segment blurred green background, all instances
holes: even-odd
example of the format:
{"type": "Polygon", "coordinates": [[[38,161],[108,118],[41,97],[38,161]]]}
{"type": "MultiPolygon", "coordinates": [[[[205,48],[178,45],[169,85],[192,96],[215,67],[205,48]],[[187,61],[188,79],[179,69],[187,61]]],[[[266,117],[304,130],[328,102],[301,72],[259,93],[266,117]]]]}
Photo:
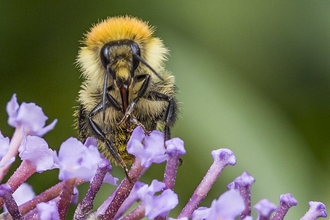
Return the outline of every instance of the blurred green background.
{"type": "MultiPolygon", "coordinates": [[[[157,27],[155,35],[161,37],[171,53],[166,67],[175,74],[180,93],[177,98],[183,103],[181,117],[172,134],[184,140],[187,155],[183,157],[184,163],[179,169],[175,191],[179,194],[180,202],[178,208],[171,214],[172,218],[185,204],[212,162],[210,151],[219,148],[228,148],[234,151],[238,165],[225,169],[202,205],[209,206],[211,202],[226,190],[226,185],[245,170],[257,179],[252,188],[252,204],[265,197],[277,205],[280,194],[291,192],[300,204],[289,211],[287,219],[299,219],[308,209],[308,200],[319,200],[330,206],[329,189],[330,127],[330,1],[158,1],[54,1],[22,1],[0,2],[0,87],[0,117],[2,134],[11,137],[13,130],[7,124],[6,104],[15,92],[19,102],[34,102],[42,107],[50,122],[55,118],[59,120],[56,128],[44,137],[51,147],[56,150],[64,140],[77,134],[73,127],[73,109],[81,81],[80,74],[74,64],[80,41],[92,24],[109,16],[128,14],[139,17],[157,27]]],[[[35,175],[28,181],[39,194],[57,181],[57,170],[35,175]]],[[[162,178],[163,166],[157,166],[148,171],[144,179],[148,184],[153,177],[162,178]]],[[[111,193],[112,188],[105,186],[99,200],[111,193]]],[[[115,167],[115,175],[123,177],[121,169],[115,167]]],[[[80,188],[82,195],[88,184],[86,184],[80,188]]]]}

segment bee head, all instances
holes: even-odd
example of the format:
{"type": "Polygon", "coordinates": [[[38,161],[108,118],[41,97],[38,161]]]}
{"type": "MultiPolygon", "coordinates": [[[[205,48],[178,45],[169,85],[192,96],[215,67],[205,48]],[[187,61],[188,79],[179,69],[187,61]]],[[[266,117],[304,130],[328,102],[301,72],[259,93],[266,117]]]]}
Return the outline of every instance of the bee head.
{"type": "Polygon", "coordinates": [[[136,70],[139,65],[140,61],[137,57],[140,57],[140,49],[138,45],[134,41],[128,40],[121,40],[117,41],[110,42],[105,44],[100,51],[100,59],[106,73],[105,74],[110,76],[113,80],[114,83],[117,88],[121,89],[123,86],[127,88],[131,85],[135,70],[136,70]]]}

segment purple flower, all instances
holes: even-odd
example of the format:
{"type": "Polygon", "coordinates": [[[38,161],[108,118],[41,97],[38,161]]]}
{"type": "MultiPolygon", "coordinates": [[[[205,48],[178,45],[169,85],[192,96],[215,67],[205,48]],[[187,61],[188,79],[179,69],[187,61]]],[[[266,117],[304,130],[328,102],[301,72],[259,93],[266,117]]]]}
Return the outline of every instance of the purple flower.
{"type": "Polygon", "coordinates": [[[0,160],[5,156],[8,151],[9,147],[9,143],[10,141],[8,137],[4,137],[1,133],[0,131],[0,160]]]}
{"type": "Polygon", "coordinates": [[[241,213],[245,208],[244,202],[242,197],[241,197],[239,193],[234,190],[229,190],[221,195],[218,200],[213,200],[213,201],[210,208],[208,209],[203,209],[199,208],[197,213],[195,214],[196,210],[193,214],[193,220],[207,219],[208,220],[216,219],[227,220],[235,220],[236,217],[241,214],[241,213]],[[202,214],[201,211],[205,212],[205,215],[202,214]]]}
{"type": "MultiPolygon", "coordinates": [[[[10,145],[10,139],[8,137],[4,137],[1,133],[0,131],[0,162],[2,159],[7,153],[9,149],[10,145]]],[[[2,163],[0,163],[0,167],[4,167],[8,165],[9,164],[10,164],[15,161],[15,157],[14,156],[10,158],[6,161],[2,163]]]]}
{"type": "Polygon", "coordinates": [[[291,195],[293,194],[288,193],[286,194],[282,194],[280,197],[280,203],[276,210],[276,211],[272,219],[277,220],[284,219],[285,216],[288,211],[292,206],[296,206],[298,203],[296,199],[291,195]]]}
{"type": "Polygon", "coordinates": [[[150,186],[146,185],[143,186],[136,192],[138,197],[142,200],[142,204],[145,208],[145,216],[149,218],[150,219],[154,219],[155,217],[160,216],[165,217],[169,212],[172,209],[178,204],[178,198],[177,196],[172,190],[168,189],[164,190],[160,195],[156,196],[154,194],[161,191],[165,186],[165,184],[156,180],[153,180],[150,186]]]}
{"type": "MultiPolygon", "coordinates": [[[[113,170],[112,169],[112,166],[111,166],[109,161],[103,157],[101,157],[101,162],[98,163],[98,168],[102,169],[106,169],[109,171],[113,170]]],[[[116,187],[118,179],[118,178],[113,177],[109,172],[107,172],[104,177],[103,182],[110,183],[108,184],[115,185],[116,187]]],[[[98,144],[96,139],[91,137],[88,137],[85,142],[84,145],[88,147],[94,148],[96,147],[97,149],[98,144]]],[[[96,177],[95,175],[94,178],[96,177]]]]}
{"type": "Polygon", "coordinates": [[[89,137],[88,137],[85,142],[84,145],[88,147],[91,146],[98,146],[97,140],[95,138],[89,137]]]}
{"type": "Polygon", "coordinates": [[[230,149],[223,148],[221,149],[213,150],[211,153],[213,158],[215,162],[218,162],[225,165],[225,166],[229,165],[234,166],[236,163],[236,158],[234,154],[230,149]]]}
{"type": "Polygon", "coordinates": [[[204,207],[200,207],[198,208],[193,212],[192,217],[193,220],[202,220],[206,219],[209,214],[210,210],[210,208],[204,207]]]}
{"type": "Polygon", "coordinates": [[[296,199],[291,195],[293,194],[288,193],[286,194],[284,194],[280,196],[280,204],[283,204],[289,207],[296,206],[298,203],[296,199]]]}
{"type": "Polygon", "coordinates": [[[247,186],[251,186],[255,181],[254,177],[253,177],[247,172],[243,172],[241,176],[237,177],[234,181],[237,185],[242,187],[247,186]]]}
{"type": "Polygon", "coordinates": [[[300,219],[303,220],[312,220],[316,219],[320,217],[327,217],[327,213],[326,208],[324,204],[320,202],[310,201],[309,204],[310,208],[308,212],[300,219]]]}
{"type": "Polygon", "coordinates": [[[272,212],[276,210],[276,205],[271,202],[270,201],[266,199],[261,199],[254,207],[254,209],[258,211],[259,215],[259,219],[269,219],[270,216],[272,212]]]}
{"type": "Polygon", "coordinates": [[[40,107],[33,103],[27,103],[23,102],[20,106],[17,101],[16,94],[14,94],[11,99],[7,104],[6,110],[9,116],[8,120],[8,124],[13,127],[18,128],[16,127],[24,126],[26,132],[31,135],[42,136],[49,131],[53,129],[57,121],[56,118],[52,123],[45,127],[45,123],[48,118],[44,114],[40,107]]]}
{"type": "Polygon", "coordinates": [[[35,192],[33,190],[32,186],[26,183],[23,183],[20,187],[19,186],[13,194],[13,196],[18,206],[19,205],[24,204],[26,202],[34,198],[35,196],[35,192]]]}
{"type": "MultiPolygon", "coordinates": [[[[118,178],[114,177],[107,172],[104,177],[103,182],[105,182],[115,186],[117,185],[118,178]]],[[[109,161],[107,159],[103,158],[102,158],[102,162],[101,162],[98,164],[99,168],[105,168],[107,166],[108,171],[111,171],[112,169],[112,168],[109,161]]]]}
{"type": "Polygon", "coordinates": [[[179,156],[182,155],[186,154],[186,150],[184,148],[184,142],[179,138],[173,138],[171,139],[166,141],[166,150],[167,154],[172,155],[172,154],[179,155],[179,156]]]}
{"type": "Polygon", "coordinates": [[[251,197],[250,199],[251,191],[251,186],[255,181],[255,179],[247,172],[243,172],[243,174],[235,179],[232,183],[228,184],[227,187],[229,189],[233,189],[239,192],[242,197],[244,200],[245,205],[245,209],[241,214],[241,219],[243,219],[247,216],[250,216],[251,214],[251,197]]]}
{"type": "MultiPolygon", "coordinates": [[[[4,166],[15,159],[17,152],[23,161],[8,181],[0,186],[1,208],[5,203],[9,211],[0,215],[4,218],[22,219],[27,218],[49,219],[53,220],[66,219],[70,203],[77,203],[78,193],[76,186],[86,181],[90,181],[90,186],[84,198],[79,204],[75,212],[75,219],[95,218],[100,219],[118,219],[125,213],[124,219],[141,219],[145,217],[152,219],[165,219],[170,211],[178,204],[178,197],[173,190],[181,155],[186,153],[181,139],[175,138],[166,141],[164,147],[164,134],[158,131],[153,131],[147,136],[141,127],[137,127],[132,134],[127,147],[129,153],[135,155],[136,159],[128,173],[130,178],[125,178],[115,190],[96,211],[92,211],[95,197],[101,186],[105,182],[116,184],[116,179],[109,174],[111,167],[110,162],[100,155],[97,146],[97,140],[89,137],[84,144],[72,137],[63,142],[57,156],[55,151],[49,149],[46,141],[39,137],[55,127],[56,119],[50,125],[44,126],[47,119],[41,108],[32,103],[23,103],[19,106],[15,93],[7,106],[7,111],[9,116],[8,123],[16,129],[11,141],[0,133],[0,159],[7,162],[0,164],[0,180],[4,177],[10,166],[4,166]],[[32,187],[24,183],[35,171],[42,172],[56,167],[60,168],[59,179],[64,180],[37,196],[33,192],[32,187]],[[167,160],[164,176],[164,182],[153,180],[150,186],[137,181],[152,163],[161,163],[167,160]],[[135,203],[140,201],[139,205],[130,212],[129,208],[135,203]]],[[[195,220],[211,220],[215,219],[228,220],[235,220],[240,214],[240,219],[251,220],[251,188],[254,178],[245,172],[228,185],[230,190],[222,194],[217,200],[213,200],[210,208],[202,207],[196,209],[206,196],[219,175],[226,166],[236,164],[236,157],[230,149],[219,149],[211,152],[214,161],[201,182],[197,187],[187,204],[178,216],[177,220],[187,220],[191,217],[195,220]]],[[[278,208],[266,199],[262,200],[253,207],[258,211],[258,220],[270,219],[272,212],[276,210],[271,220],[283,220],[290,207],[297,205],[297,202],[290,193],[281,195],[278,208]]],[[[327,216],[326,207],[322,202],[309,202],[310,209],[300,220],[312,220],[327,216]]]]}
{"type": "Polygon", "coordinates": [[[52,201],[51,201],[47,203],[41,203],[37,204],[37,208],[40,220],[58,220],[60,219],[58,209],[56,202],[52,201]]]}
{"type": "Polygon", "coordinates": [[[60,180],[66,180],[70,178],[80,178],[86,181],[90,181],[96,173],[99,163],[103,161],[98,150],[96,146],[91,145],[87,146],[84,145],[79,141],[75,138],[70,138],[63,142],[60,148],[56,162],[60,168],[59,177],[60,180]]]}
{"type": "Polygon", "coordinates": [[[180,156],[185,154],[186,152],[184,148],[184,142],[179,138],[173,138],[165,142],[167,155],[168,155],[164,176],[164,180],[163,180],[166,185],[166,188],[171,189],[175,188],[174,187],[177,171],[178,167],[180,163],[180,156]]]}
{"type": "Polygon", "coordinates": [[[135,156],[140,159],[141,163],[141,165],[145,167],[149,167],[152,163],[160,163],[164,162],[167,158],[167,155],[165,154],[164,139],[164,135],[162,132],[158,131],[155,130],[150,133],[150,135],[145,136],[143,129],[139,126],[135,128],[129,141],[127,145],[127,152],[135,156]]]}
{"type": "Polygon", "coordinates": [[[24,138],[19,149],[19,156],[20,156],[22,160],[27,160],[31,162],[35,167],[37,172],[41,173],[43,171],[55,168],[53,154],[54,156],[54,151],[49,148],[47,142],[42,138],[35,136],[29,136],[24,138]]]}

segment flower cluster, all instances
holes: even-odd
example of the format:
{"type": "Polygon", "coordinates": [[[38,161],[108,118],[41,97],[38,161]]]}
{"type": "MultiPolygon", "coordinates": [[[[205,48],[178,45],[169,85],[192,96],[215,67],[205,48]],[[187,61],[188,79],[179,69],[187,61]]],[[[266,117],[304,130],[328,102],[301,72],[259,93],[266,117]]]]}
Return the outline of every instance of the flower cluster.
{"type": "MultiPolygon", "coordinates": [[[[47,220],[66,219],[67,212],[70,205],[78,203],[73,219],[141,219],[145,217],[149,219],[190,219],[199,220],[210,219],[233,220],[237,218],[248,220],[252,219],[250,193],[254,178],[245,172],[228,185],[228,191],[224,192],[219,198],[214,200],[209,208],[199,206],[224,168],[229,165],[236,165],[236,159],[232,151],[228,149],[220,149],[212,151],[213,163],[198,186],[187,204],[176,218],[168,217],[169,213],[178,203],[179,199],[177,194],[173,191],[178,167],[180,163],[180,157],[186,153],[181,139],[175,137],[165,142],[166,148],[164,148],[164,134],[158,131],[153,131],[146,136],[142,128],[138,127],[134,130],[127,146],[128,152],[135,156],[135,160],[128,174],[130,179],[125,178],[117,185],[118,179],[110,175],[111,165],[99,152],[97,148],[97,141],[89,137],[84,144],[75,138],[70,138],[63,142],[58,153],[50,149],[47,143],[41,136],[54,128],[56,120],[45,127],[46,118],[41,108],[32,103],[23,103],[19,106],[15,94],[7,105],[8,124],[16,129],[11,140],[0,133],[0,179],[2,180],[7,173],[10,166],[18,154],[22,162],[15,172],[10,176],[7,182],[0,185],[0,206],[6,209],[0,216],[3,219],[43,219],[47,220]],[[24,182],[35,172],[41,173],[53,169],[59,169],[59,183],[38,195],[33,192],[32,187],[24,182]],[[153,163],[165,163],[164,180],[153,180],[149,185],[138,180],[153,163]],[[99,208],[93,209],[93,203],[97,193],[104,182],[118,186],[99,208]],[[82,201],[77,202],[78,185],[85,182],[90,182],[88,190],[82,201]],[[137,202],[136,208],[130,209],[137,202]]],[[[290,207],[298,204],[291,194],[280,195],[280,202],[278,206],[265,199],[257,203],[254,207],[258,214],[257,219],[262,220],[272,219],[279,220],[284,218],[290,207]]],[[[310,210],[300,219],[311,220],[327,216],[325,205],[319,202],[309,202],[310,210]]]]}

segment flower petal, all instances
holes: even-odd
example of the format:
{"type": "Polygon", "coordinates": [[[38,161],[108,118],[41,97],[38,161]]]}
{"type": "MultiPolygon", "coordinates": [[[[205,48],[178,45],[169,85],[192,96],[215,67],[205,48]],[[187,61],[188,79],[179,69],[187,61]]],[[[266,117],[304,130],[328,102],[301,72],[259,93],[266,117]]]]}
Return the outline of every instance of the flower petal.
{"type": "Polygon", "coordinates": [[[22,160],[27,160],[31,162],[36,168],[37,173],[38,172],[42,172],[46,170],[53,169],[54,165],[53,150],[51,150],[48,146],[47,142],[42,138],[35,136],[28,136],[23,139],[23,140],[19,149],[19,155],[22,160]]]}

